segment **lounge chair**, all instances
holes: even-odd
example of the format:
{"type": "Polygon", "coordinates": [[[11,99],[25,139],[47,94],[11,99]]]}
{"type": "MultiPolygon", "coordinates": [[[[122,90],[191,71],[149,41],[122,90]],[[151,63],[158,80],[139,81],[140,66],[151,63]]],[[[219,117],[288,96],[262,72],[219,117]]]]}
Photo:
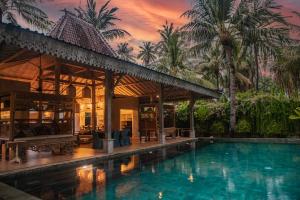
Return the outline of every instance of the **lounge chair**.
{"type": "Polygon", "coordinates": [[[126,129],[122,131],[121,138],[121,146],[126,146],[131,145],[130,134],[130,130],[128,129],[126,129]]]}
{"type": "Polygon", "coordinates": [[[119,147],[120,145],[120,132],[118,131],[113,131],[112,136],[114,137],[112,137],[114,140],[114,147],[119,147]]]}

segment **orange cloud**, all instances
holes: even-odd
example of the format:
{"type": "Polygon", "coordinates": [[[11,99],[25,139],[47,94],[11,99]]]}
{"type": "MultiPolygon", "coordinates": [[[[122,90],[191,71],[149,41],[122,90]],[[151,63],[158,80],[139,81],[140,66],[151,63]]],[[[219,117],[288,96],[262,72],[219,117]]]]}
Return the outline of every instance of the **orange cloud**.
{"type": "MultiPolygon", "coordinates": [[[[157,42],[159,39],[159,35],[157,31],[166,20],[173,23],[178,26],[184,24],[186,19],[180,17],[181,14],[190,7],[191,0],[111,0],[110,7],[115,6],[119,8],[119,10],[117,14],[121,21],[117,22],[118,26],[126,30],[131,33],[132,37],[126,38],[127,41],[136,48],[143,41],[150,41],[157,42]]],[[[41,8],[46,11],[52,20],[55,21],[63,14],[61,10],[65,8],[72,11],[74,7],[80,6],[85,7],[86,0],[42,0],[41,8]]],[[[300,0],[277,0],[278,3],[284,6],[282,13],[286,16],[291,16],[288,20],[299,25],[300,25],[299,19],[290,13],[293,10],[300,12],[300,0]]],[[[98,8],[108,0],[97,0],[97,4],[98,8]]],[[[113,42],[116,43],[124,40],[120,40],[113,42]]],[[[116,44],[112,45],[116,47],[116,44]]]]}

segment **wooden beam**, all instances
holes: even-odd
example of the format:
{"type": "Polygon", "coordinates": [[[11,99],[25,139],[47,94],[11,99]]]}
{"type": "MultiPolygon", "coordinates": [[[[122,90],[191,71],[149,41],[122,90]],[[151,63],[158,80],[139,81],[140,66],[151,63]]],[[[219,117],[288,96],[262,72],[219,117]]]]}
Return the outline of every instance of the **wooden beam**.
{"type": "Polygon", "coordinates": [[[21,78],[12,76],[8,76],[4,75],[6,76],[0,75],[0,79],[10,80],[14,80],[17,81],[30,83],[31,81],[31,79],[21,78]]]}
{"type": "Polygon", "coordinates": [[[104,82],[104,78],[95,78],[95,77],[93,78],[92,74],[82,74],[82,72],[87,71],[93,72],[89,70],[85,70],[79,73],[75,73],[68,68],[64,67],[66,66],[60,65],[63,66],[61,70],[61,75],[72,75],[73,77],[77,77],[89,80],[95,79],[93,80],[100,82],[104,82]]]}
{"type": "Polygon", "coordinates": [[[123,87],[129,86],[142,84],[152,82],[150,81],[136,81],[138,82],[134,82],[120,85],[121,84],[117,85],[115,86],[117,87],[121,87],[125,86],[123,87]]]}
{"type": "MultiPolygon", "coordinates": [[[[73,86],[74,85],[83,86],[89,85],[87,86],[92,86],[92,84],[88,84],[74,81],[72,81],[73,86]]],[[[43,81],[52,83],[56,80],[54,78],[43,78],[43,81]]],[[[65,84],[70,85],[70,81],[68,80],[62,80],[58,81],[62,84],[65,84]]]]}
{"type": "Polygon", "coordinates": [[[120,75],[119,76],[116,80],[113,86],[114,87],[115,87],[119,84],[122,79],[124,75],[122,74],[120,75]]]}
{"type": "Polygon", "coordinates": [[[28,50],[23,49],[17,52],[13,55],[7,58],[0,63],[0,68],[6,63],[12,60],[26,52],[28,50]]]}

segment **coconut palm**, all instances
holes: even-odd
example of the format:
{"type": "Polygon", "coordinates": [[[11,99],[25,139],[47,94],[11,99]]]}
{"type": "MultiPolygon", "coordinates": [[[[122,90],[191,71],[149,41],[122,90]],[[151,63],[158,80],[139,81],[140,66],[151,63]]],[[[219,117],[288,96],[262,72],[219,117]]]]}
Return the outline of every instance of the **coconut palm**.
{"type": "Polygon", "coordinates": [[[122,38],[130,35],[127,31],[116,27],[116,26],[115,22],[121,20],[115,15],[119,8],[115,7],[111,8],[107,7],[109,6],[110,0],[105,3],[100,9],[98,12],[96,8],[97,7],[96,2],[96,0],[87,0],[87,4],[86,9],[84,9],[80,7],[75,9],[79,17],[83,19],[94,26],[96,28],[103,34],[105,38],[110,40],[118,38],[122,38]]]}
{"type": "Polygon", "coordinates": [[[274,57],[277,53],[276,50],[278,46],[286,45],[289,41],[288,36],[288,29],[285,27],[289,26],[284,17],[278,13],[282,7],[273,0],[254,0],[250,1],[246,1],[244,6],[247,6],[248,15],[244,18],[245,25],[240,28],[243,33],[243,41],[245,46],[249,46],[253,52],[255,64],[256,80],[256,90],[259,90],[258,84],[259,86],[260,68],[259,57],[272,56],[274,57]],[[247,23],[247,18],[251,18],[248,20],[252,23],[247,23]],[[250,20],[254,18],[258,20],[250,20]]]}
{"type": "MultiPolygon", "coordinates": [[[[285,31],[285,29],[278,28],[271,31],[267,28],[276,20],[280,21],[282,19],[276,14],[271,14],[270,7],[265,8],[266,4],[274,5],[272,0],[261,0],[262,3],[258,5],[255,11],[251,12],[249,5],[249,1],[227,0],[193,0],[193,5],[191,10],[186,11],[183,15],[189,19],[189,22],[182,28],[186,33],[188,39],[192,40],[195,44],[191,49],[194,54],[198,54],[209,49],[211,45],[219,42],[225,53],[227,68],[230,79],[229,89],[230,97],[230,132],[232,135],[235,131],[236,121],[236,83],[237,71],[235,62],[234,61],[234,46],[241,41],[243,45],[247,44],[246,39],[254,33],[256,40],[260,42],[269,37],[272,42],[275,33],[281,33],[285,31]],[[269,20],[265,23],[263,23],[264,20],[269,20]],[[276,19],[269,19],[272,17],[276,19]],[[259,25],[263,26],[258,28],[259,25]]],[[[248,48],[243,48],[243,52],[239,55],[244,55],[248,50],[248,48]]]]}
{"type": "Polygon", "coordinates": [[[122,43],[118,44],[117,49],[117,53],[120,59],[122,59],[126,61],[134,61],[134,56],[132,55],[133,51],[133,48],[129,46],[130,45],[126,42],[124,43],[122,43]]]}
{"type": "Polygon", "coordinates": [[[292,47],[288,47],[281,49],[279,49],[279,57],[278,55],[275,61],[276,61],[272,67],[271,66],[271,71],[273,72],[275,80],[281,88],[283,88],[289,96],[294,95],[296,96],[299,95],[300,89],[300,46],[290,46],[292,47]]]}
{"type": "Polygon", "coordinates": [[[161,37],[161,41],[158,43],[157,48],[158,53],[160,56],[158,60],[158,69],[165,72],[170,73],[170,74],[175,76],[179,76],[179,72],[184,68],[185,53],[184,52],[184,44],[180,34],[179,30],[174,28],[174,24],[166,22],[166,24],[157,32],[159,32],[161,37]]]}
{"type": "Polygon", "coordinates": [[[227,68],[229,72],[230,82],[230,130],[230,134],[233,135],[235,131],[236,123],[236,76],[235,67],[233,63],[233,47],[235,43],[239,38],[239,28],[241,16],[244,13],[241,4],[243,3],[238,3],[237,7],[234,6],[235,0],[194,0],[191,10],[186,11],[183,15],[190,20],[182,29],[187,32],[188,39],[194,41],[195,45],[190,49],[196,54],[209,49],[213,43],[220,43],[225,52],[227,68]]]}
{"type": "Polygon", "coordinates": [[[220,88],[220,84],[222,77],[222,70],[223,72],[225,66],[224,59],[223,55],[219,46],[220,45],[216,45],[207,53],[204,54],[201,62],[197,68],[196,71],[199,71],[199,73],[204,75],[208,80],[212,80],[212,82],[216,85],[219,90],[220,88]]]}
{"type": "Polygon", "coordinates": [[[156,52],[155,48],[156,48],[154,44],[150,42],[143,42],[143,44],[144,45],[140,46],[139,45],[140,51],[138,55],[138,59],[140,59],[144,62],[142,63],[146,66],[150,66],[148,65],[155,61],[156,57],[156,52]]]}
{"type": "Polygon", "coordinates": [[[29,24],[32,25],[36,26],[38,28],[45,30],[49,28],[52,23],[51,22],[48,18],[47,14],[37,7],[37,3],[36,0],[0,0],[0,22],[7,22],[16,25],[18,24],[18,21],[16,17],[19,16],[25,21],[29,24]]]}

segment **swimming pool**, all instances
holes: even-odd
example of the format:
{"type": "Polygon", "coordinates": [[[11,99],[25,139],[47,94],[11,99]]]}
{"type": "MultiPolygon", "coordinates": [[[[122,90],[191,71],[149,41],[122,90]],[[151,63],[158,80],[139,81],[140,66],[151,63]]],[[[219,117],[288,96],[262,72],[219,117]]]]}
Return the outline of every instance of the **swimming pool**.
{"type": "Polygon", "coordinates": [[[284,144],[229,143],[217,143],[213,144],[197,144],[197,148],[193,150],[188,144],[165,150],[159,150],[114,160],[96,163],[88,163],[82,166],[49,171],[38,174],[27,175],[1,180],[7,183],[27,192],[44,199],[82,199],[86,200],[101,199],[182,199],[197,199],[201,200],[216,199],[272,199],[295,200],[300,199],[300,145],[284,144]]]}

